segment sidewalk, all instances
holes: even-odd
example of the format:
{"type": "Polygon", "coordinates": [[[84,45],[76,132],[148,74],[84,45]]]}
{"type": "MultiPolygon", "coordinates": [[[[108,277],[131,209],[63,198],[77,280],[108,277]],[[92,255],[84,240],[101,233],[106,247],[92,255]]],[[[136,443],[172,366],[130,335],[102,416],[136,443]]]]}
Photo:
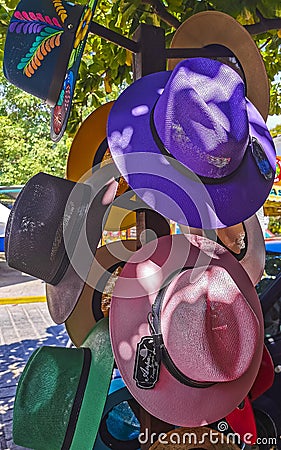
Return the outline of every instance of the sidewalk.
{"type": "Polygon", "coordinates": [[[4,298],[19,298],[26,297],[40,297],[42,302],[42,299],[45,295],[45,287],[44,282],[14,269],[10,268],[4,258],[4,254],[0,252],[0,305],[4,298]]]}
{"type": "Polygon", "coordinates": [[[46,302],[42,302],[45,295],[44,283],[40,281],[9,268],[5,261],[1,260],[0,263],[0,450],[20,450],[24,449],[14,444],[12,440],[12,422],[13,406],[17,383],[22,372],[26,362],[35,349],[43,345],[62,346],[66,346],[68,338],[64,325],[56,325],[52,320],[49,314],[46,302]],[[22,299],[22,297],[26,297],[25,302],[29,297],[41,298],[40,302],[26,303],[19,303],[22,299]],[[1,304],[3,298],[11,304],[1,304]]]}

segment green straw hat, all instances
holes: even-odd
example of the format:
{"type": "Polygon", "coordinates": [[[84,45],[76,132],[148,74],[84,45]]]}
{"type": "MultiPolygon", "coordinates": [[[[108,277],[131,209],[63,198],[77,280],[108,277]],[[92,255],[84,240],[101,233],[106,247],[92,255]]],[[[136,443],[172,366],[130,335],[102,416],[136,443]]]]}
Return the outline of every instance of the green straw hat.
{"type": "Polygon", "coordinates": [[[19,381],[14,407],[13,424],[13,439],[16,444],[29,448],[40,450],[88,450],[93,448],[104,409],[113,369],[113,359],[108,328],[108,319],[104,318],[97,323],[85,341],[82,348],[69,348],[44,346],[36,350],[28,361],[19,381]]]}

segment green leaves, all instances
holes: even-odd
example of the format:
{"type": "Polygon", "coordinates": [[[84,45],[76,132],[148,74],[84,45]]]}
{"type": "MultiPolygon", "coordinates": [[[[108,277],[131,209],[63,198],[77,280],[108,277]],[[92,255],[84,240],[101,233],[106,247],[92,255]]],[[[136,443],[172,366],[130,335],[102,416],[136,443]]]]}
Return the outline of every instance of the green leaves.
{"type": "Polygon", "coordinates": [[[257,6],[262,15],[267,18],[277,17],[281,17],[281,5],[280,0],[259,0],[257,4],[257,6]]]}
{"type": "MultiPolygon", "coordinates": [[[[79,75],[76,85],[72,109],[66,132],[71,138],[84,118],[94,109],[107,101],[116,99],[122,90],[132,82],[132,54],[124,49],[97,36],[89,33],[79,71],[79,75]]],[[[93,20],[110,29],[127,37],[133,38],[134,33],[141,22],[164,28],[166,37],[166,47],[168,47],[175,30],[164,21],[159,15],[155,14],[154,1],[146,0],[99,0],[93,20]]],[[[181,22],[197,12],[213,9],[224,12],[232,16],[242,24],[250,24],[260,21],[258,10],[265,18],[272,18],[281,17],[281,5],[280,0],[163,0],[162,4],[167,13],[177,18],[181,22]]],[[[280,113],[280,82],[276,82],[276,75],[281,71],[280,40],[275,29],[254,37],[256,42],[262,53],[271,85],[271,113],[280,113]]],[[[35,127],[39,126],[37,115],[33,113],[30,105],[34,103],[35,110],[41,105],[40,116],[43,120],[45,129],[48,130],[48,125],[44,121],[49,121],[49,117],[46,113],[46,108],[41,101],[18,91],[16,97],[18,102],[16,105],[5,86],[5,94],[10,101],[9,109],[12,115],[13,120],[18,120],[18,114],[27,117],[31,117],[35,127]]],[[[6,31],[12,13],[18,3],[18,0],[0,0],[0,60],[3,53],[6,31]]],[[[86,4],[88,0],[78,0],[82,4],[86,4]]],[[[0,115],[3,108],[0,104],[0,115]]]]}
{"type": "Polygon", "coordinates": [[[6,0],[5,2],[1,1],[1,4],[4,4],[9,8],[13,10],[15,9],[18,3],[18,0],[6,0]]]}
{"type": "Polygon", "coordinates": [[[0,74],[0,125],[1,129],[0,140],[0,165],[1,169],[0,178],[0,185],[23,184],[31,177],[41,171],[64,177],[68,151],[70,144],[65,135],[59,144],[55,144],[51,141],[49,136],[50,130],[50,113],[49,108],[38,99],[25,93],[9,83],[4,79],[3,74],[0,74]]]}

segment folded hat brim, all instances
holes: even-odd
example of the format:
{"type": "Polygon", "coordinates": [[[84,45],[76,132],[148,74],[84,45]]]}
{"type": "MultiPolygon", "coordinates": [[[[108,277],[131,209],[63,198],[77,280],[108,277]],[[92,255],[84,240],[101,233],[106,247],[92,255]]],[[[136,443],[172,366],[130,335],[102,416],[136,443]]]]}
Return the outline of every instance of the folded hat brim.
{"type": "MultiPolygon", "coordinates": [[[[113,106],[109,115],[107,127],[108,140],[111,153],[117,166],[127,182],[142,200],[161,214],[181,224],[197,228],[214,229],[233,225],[241,222],[253,215],[262,206],[268,195],[272,186],[273,179],[267,180],[260,172],[249,148],[246,152],[240,165],[231,176],[226,179],[218,179],[216,183],[208,184],[192,174],[182,173],[182,165],[172,158],[172,164],[161,152],[155,142],[150,126],[150,117],[155,103],[161,94],[172,72],[161,72],[148,75],[136,81],[123,92],[113,106]]],[[[257,139],[263,148],[273,172],[272,177],[275,170],[275,149],[272,139],[264,121],[255,107],[247,99],[247,109],[249,121],[249,134],[257,139]]]]}
{"type": "Polygon", "coordinates": [[[115,196],[117,187],[117,182],[112,179],[116,170],[114,163],[106,166],[103,170],[95,173],[92,178],[92,182],[95,186],[98,192],[93,192],[93,196],[89,210],[70,262],[65,273],[61,279],[56,285],[46,284],[46,290],[47,302],[50,314],[53,320],[59,324],[65,322],[73,310],[80,296],[87,278],[100,240],[102,235],[102,223],[107,210],[115,196]],[[104,184],[102,188],[97,188],[100,184],[104,184]]]}
{"type": "MultiPolygon", "coordinates": [[[[233,381],[215,384],[210,387],[202,389],[185,386],[174,378],[162,363],[159,378],[153,389],[142,389],[138,388],[133,378],[136,347],[142,336],[151,336],[147,316],[150,311],[157,291],[163,280],[180,268],[187,266],[194,267],[199,255],[200,261],[205,252],[203,247],[199,253],[198,247],[193,244],[195,236],[189,235],[174,235],[161,238],[148,244],[139,250],[135,254],[124,267],[115,285],[110,310],[110,332],[113,351],[117,365],[128,389],[136,400],[151,414],[166,422],[175,424],[179,426],[199,426],[219,420],[235,409],[247,395],[256,377],[261,363],[263,347],[263,317],[259,300],[254,287],[250,281],[248,276],[237,260],[226,250],[217,251],[214,258],[210,257],[209,264],[225,267],[256,315],[261,331],[258,336],[255,353],[249,367],[240,378],[233,381]],[[145,263],[147,269],[144,273],[144,279],[140,275],[140,265],[145,263]],[[151,272],[155,274],[145,280],[151,272]],[[147,283],[149,283],[149,296],[147,292],[147,283]],[[151,294],[153,286],[155,293],[151,294]]],[[[205,245],[212,249],[211,241],[204,239],[205,245]]]]}
{"type": "Polygon", "coordinates": [[[76,32],[75,39],[72,51],[69,57],[68,66],[65,75],[64,81],[61,87],[60,94],[55,106],[51,110],[51,122],[50,137],[54,142],[58,142],[62,137],[66,128],[71,109],[73,96],[81,60],[89,31],[89,24],[97,4],[97,0],[89,0],[87,4],[84,8],[76,32]]]}
{"type": "MultiPolygon", "coordinates": [[[[238,254],[231,252],[239,261],[249,276],[254,286],[259,282],[261,278],[264,271],[265,261],[265,247],[262,229],[256,216],[255,215],[243,221],[246,236],[245,237],[245,241],[246,247],[244,256],[241,259],[238,254]],[[253,260],[255,262],[253,265],[253,260]]],[[[183,233],[189,233],[194,234],[205,235],[204,230],[198,229],[195,230],[191,228],[180,225],[180,228],[183,233]]],[[[227,246],[222,243],[230,252],[231,250],[227,246]]],[[[220,229],[221,233],[226,229],[220,229]]],[[[235,240],[233,237],[233,243],[235,240]]],[[[239,239],[239,236],[236,237],[239,239]]]]}
{"type": "MultiPolygon", "coordinates": [[[[184,22],[176,31],[171,42],[170,48],[199,48],[211,45],[221,45],[231,50],[238,60],[242,68],[246,83],[247,89],[247,96],[257,109],[266,121],[269,111],[269,82],[264,63],[258,48],[249,32],[238,22],[232,17],[222,12],[216,11],[205,11],[193,15],[184,22]]],[[[168,70],[172,70],[180,60],[178,59],[172,59],[168,61],[168,70]]]]}
{"type": "Polygon", "coordinates": [[[129,259],[132,253],[136,251],[136,240],[123,240],[121,241],[113,242],[107,245],[102,246],[97,249],[91,269],[78,301],[73,311],[66,321],[65,324],[68,334],[73,343],[78,347],[80,346],[99,318],[94,316],[94,306],[101,312],[101,304],[97,305],[92,304],[96,299],[95,292],[101,294],[110,275],[116,268],[129,259]]]}

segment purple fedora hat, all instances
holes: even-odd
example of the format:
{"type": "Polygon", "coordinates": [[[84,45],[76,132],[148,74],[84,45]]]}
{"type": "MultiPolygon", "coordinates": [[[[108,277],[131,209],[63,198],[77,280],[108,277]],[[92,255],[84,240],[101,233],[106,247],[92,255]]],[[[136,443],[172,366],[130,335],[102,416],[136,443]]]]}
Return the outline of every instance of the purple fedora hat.
{"type": "Polygon", "coordinates": [[[110,151],[117,166],[128,183],[146,203],[160,213],[181,224],[199,228],[221,228],[242,222],[256,212],[266,200],[274,180],[275,162],[275,150],[273,142],[264,120],[254,106],[245,96],[245,86],[239,75],[231,68],[218,61],[204,58],[195,58],[180,62],[173,71],[161,72],[146,76],[135,82],[123,92],[113,106],[109,115],[107,132],[110,151]]]}
{"type": "Polygon", "coordinates": [[[9,81],[21,89],[43,100],[52,107],[51,116],[51,140],[59,141],[65,130],[70,112],[76,80],[89,29],[89,25],[98,0],[89,0],[85,6],[62,0],[20,0],[14,12],[9,25],[5,44],[3,70],[6,77],[9,81]]]}

